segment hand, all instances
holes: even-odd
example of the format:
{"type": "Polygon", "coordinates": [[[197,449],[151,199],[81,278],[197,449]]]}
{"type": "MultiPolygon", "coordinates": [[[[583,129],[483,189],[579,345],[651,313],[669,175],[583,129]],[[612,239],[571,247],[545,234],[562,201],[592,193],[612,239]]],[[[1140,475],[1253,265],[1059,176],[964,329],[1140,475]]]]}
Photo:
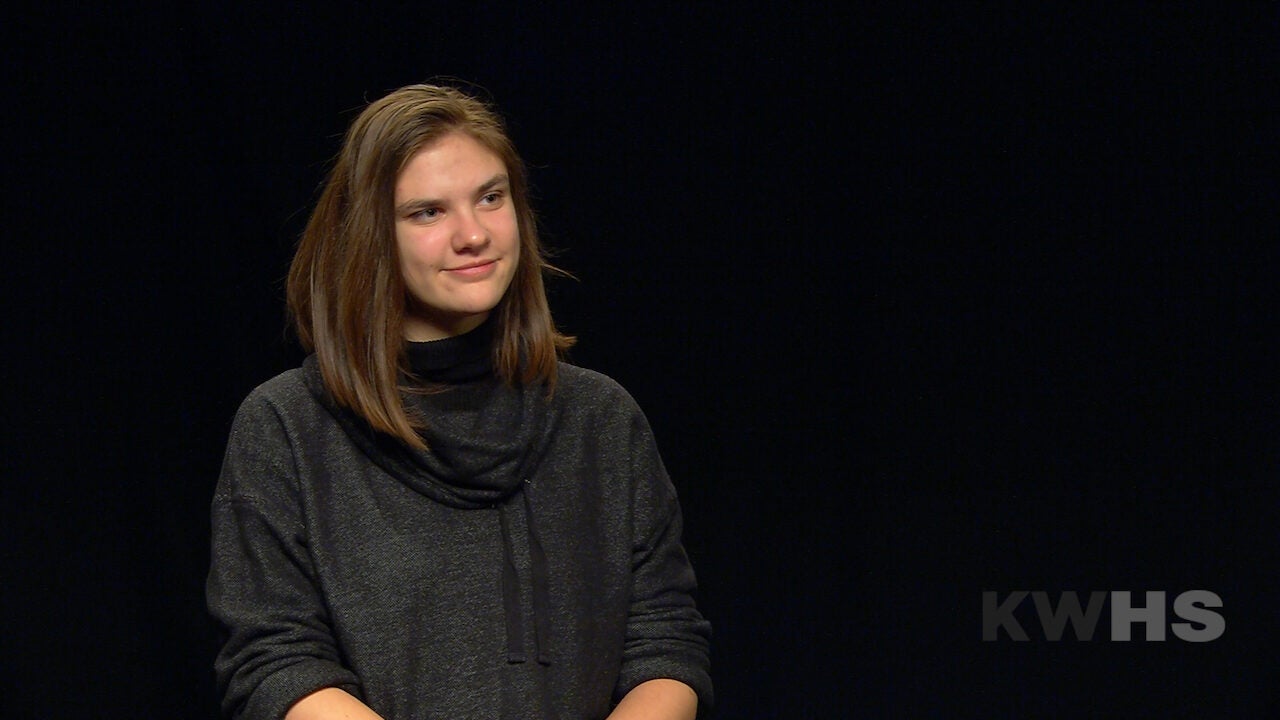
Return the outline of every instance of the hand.
{"type": "Polygon", "coordinates": [[[631,690],[608,717],[607,720],[694,720],[697,712],[698,698],[692,688],[680,681],[665,678],[650,680],[642,683],[631,690]]]}
{"type": "Polygon", "coordinates": [[[285,720],[383,720],[380,716],[353,696],[338,688],[325,688],[306,696],[294,704],[286,714],[285,720]]]}

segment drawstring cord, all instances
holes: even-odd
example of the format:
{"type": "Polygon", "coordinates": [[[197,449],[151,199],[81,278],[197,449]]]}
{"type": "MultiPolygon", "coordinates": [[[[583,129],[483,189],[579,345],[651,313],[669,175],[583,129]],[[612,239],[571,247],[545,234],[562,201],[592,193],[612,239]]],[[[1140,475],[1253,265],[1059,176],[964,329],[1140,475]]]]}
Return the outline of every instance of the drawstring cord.
{"type": "MultiPolygon", "coordinates": [[[[524,630],[518,576],[514,559],[514,550],[509,518],[507,514],[511,509],[511,501],[500,506],[499,515],[504,554],[503,569],[503,601],[507,638],[507,659],[509,663],[522,663],[528,661],[524,646],[524,630]]],[[[549,604],[547,573],[547,562],[544,549],[536,532],[530,490],[532,484],[526,479],[522,493],[530,549],[534,637],[536,645],[536,660],[543,665],[549,665],[550,661],[546,649],[546,629],[549,604]]]]}
{"type": "Polygon", "coordinates": [[[526,487],[523,493],[530,542],[532,574],[534,627],[538,662],[543,665],[549,665],[550,661],[546,650],[547,644],[545,636],[549,606],[547,567],[546,556],[534,524],[534,515],[530,499],[532,484],[526,480],[526,487]]]}

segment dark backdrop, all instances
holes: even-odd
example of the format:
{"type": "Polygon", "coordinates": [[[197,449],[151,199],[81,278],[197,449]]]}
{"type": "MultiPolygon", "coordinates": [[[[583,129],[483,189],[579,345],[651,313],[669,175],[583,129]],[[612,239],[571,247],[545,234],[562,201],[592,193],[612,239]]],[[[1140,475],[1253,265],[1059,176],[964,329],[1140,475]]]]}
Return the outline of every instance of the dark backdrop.
{"type": "Polygon", "coordinates": [[[282,274],[341,133],[365,102],[401,84],[448,75],[474,82],[498,101],[530,165],[545,236],[578,279],[552,285],[558,321],[582,340],[570,359],[618,378],[646,409],[685,507],[688,546],[701,576],[700,606],[714,624],[718,718],[993,716],[1240,716],[1263,707],[1275,682],[1278,422],[1276,367],[1277,21],[1273,6],[1155,4],[1045,10],[1037,4],[867,3],[839,13],[806,4],[768,9],[563,6],[352,2],[348,3],[196,3],[166,10],[53,5],[8,19],[6,146],[3,513],[5,714],[14,717],[213,717],[215,633],[203,611],[209,501],[234,407],[253,386],[301,360],[282,319],[282,274]],[[1047,642],[1027,612],[1030,643],[981,642],[982,591],[1193,590],[1219,593],[1228,630],[1217,642],[1108,642],[1105,616],[1094,641],[1047,642]]]}

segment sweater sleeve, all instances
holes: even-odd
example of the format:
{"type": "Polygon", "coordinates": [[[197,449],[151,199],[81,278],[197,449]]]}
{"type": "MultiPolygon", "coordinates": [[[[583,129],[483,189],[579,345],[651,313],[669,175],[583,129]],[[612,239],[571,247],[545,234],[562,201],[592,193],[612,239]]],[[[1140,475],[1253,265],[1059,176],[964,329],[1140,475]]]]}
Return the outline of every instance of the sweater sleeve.
{"type": "Polygon", "coordinates": [[[342,665],[307,546],[307,535],[297,491],[298,480],[291,444],[279,415],[258,390],[243,403],[234,422],[212,508],[212,557],[206,592],[210,611],[222,628],[224,644],[214,663],[225,717],[268,720],[281,719],[294,702],[323,687],[341,687],[359,697],[358,678],[342,665]]]}
{"type": "Polygon", "coordinates": [[[632,588],[622,668],[615,694],[618,700],[637,685],[648,680],[666,678],[678,680],[692,687],[699,697],[700,715],[713,705],[713,693],[709,670],[709,646],[711,627],[698,611],[693,598],[696,587],[695,575],[682,542],[682,515],[676,494],[659,456],[653,436],[643,415],[637,410],[632,425],[632,459],[636,483],[633,511],[632,588]]]}

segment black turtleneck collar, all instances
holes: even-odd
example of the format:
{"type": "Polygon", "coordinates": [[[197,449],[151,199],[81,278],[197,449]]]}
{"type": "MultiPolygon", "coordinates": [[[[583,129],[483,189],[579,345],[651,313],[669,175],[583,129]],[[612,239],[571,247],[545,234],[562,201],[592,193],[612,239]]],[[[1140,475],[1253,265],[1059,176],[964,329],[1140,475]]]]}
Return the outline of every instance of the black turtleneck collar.
{"type": "Polygon", "coordinates": [[[418,379],[432,383],[457,383],[481,379],[492,375],[492,342],[494,321],[492,313],[481,325],[464,334],[438,340],[420,342],[406,341],[406,352],[411,371],[418,379]]]}

